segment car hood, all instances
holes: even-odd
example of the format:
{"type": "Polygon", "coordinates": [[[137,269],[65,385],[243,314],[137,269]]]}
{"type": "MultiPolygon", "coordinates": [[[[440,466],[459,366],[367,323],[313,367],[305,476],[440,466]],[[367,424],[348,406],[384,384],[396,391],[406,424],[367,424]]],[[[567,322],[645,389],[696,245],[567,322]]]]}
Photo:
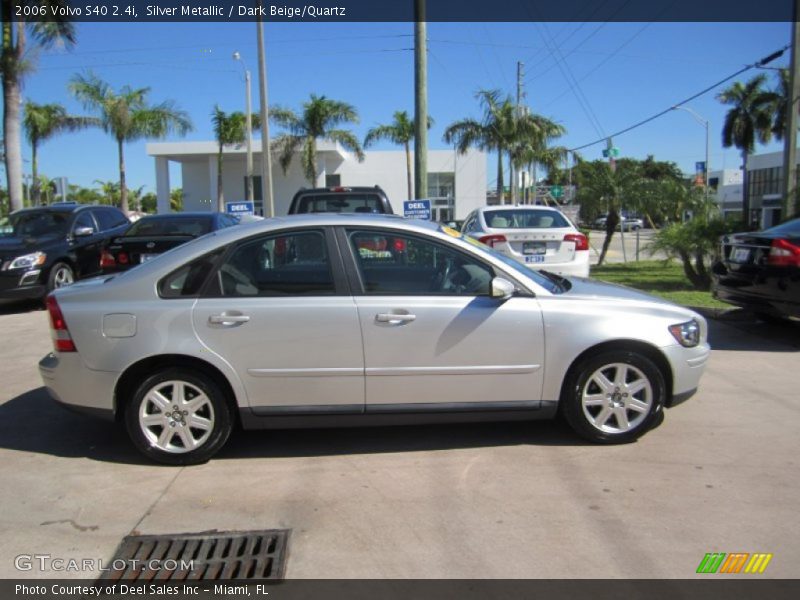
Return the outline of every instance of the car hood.
{"type": "Polygon", "coordinates": [[[570,277],[571,288],[564,295],[571,298],[583,297],[592,299],[605,298],[619,300],[628,300],[632,301],[654,303],[678,308],[678,305],[659,297],[631,288],[601,281],[584,278],[570,277]]]}
{"type": "Polygon", "coordinates": [[[30,252],[38,250],[44,247],[55,243],[62,239],[59,235],[48,235],[35,238],[30,237],[24,238],[13,236],[0,236],[0,253],[7,254],[30,252]]]}

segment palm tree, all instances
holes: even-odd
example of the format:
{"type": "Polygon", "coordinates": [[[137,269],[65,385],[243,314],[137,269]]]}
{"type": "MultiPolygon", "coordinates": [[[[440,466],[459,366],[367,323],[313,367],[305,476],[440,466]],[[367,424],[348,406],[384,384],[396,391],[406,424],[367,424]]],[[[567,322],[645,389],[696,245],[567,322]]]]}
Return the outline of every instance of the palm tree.
{"type": "Polygon", "coordinates": [[[102,203],[113,206],[118,206],[120,195],[120,191],[119,182],[112,181],[94,180],[94,183],[99,184],[100,186],[102,197],[102,203]]]}
{"type": "Polygon", "coordinates": [[[358,116],[354,107],[350,104],[311,94],[310,101],[304,103],[302,114],[298,115],[289,109],[277,107],[271,109],[270,114],[275,123],[288,129],[288,133],[281,134],[275,139],[274,146],[285,175],[296,152],[302,147],[301,162],[304,174],[313,188],[317,179],[316,146],[317,138],[338,143],[346,149],[354,152],[359,162],[364,161],[364,154],[358,140],[352,132],[336,127],[345,123],[358,123],[358,116]]]}
{"type": "Polygon", "coordinates": [[[33,183],[31,191],[31,199],[33,206],[38,206],[40,198],[40,189],[37,178],[38,172],[38,148],[39,144],[63,131],[73,131],[91,126],[101,124],[97,118],[69,115],[62,105],[56,104],[46,104],[42,105],[27,101],[24,107],[23,127],[32,151],[31,168],[33,183]]]}
{"type": "MultiPolygon", "coordinates": [[[[217,200],[219,212],[224,212],[224,197],[222,176],[223,172],[223,150],[226,145],[245,143],[247,137],[246,114],[241,112],[234,112],[226,115],[216,104],[211,115],[216,140],[218,144],[218,153],[217,164],[218,168],[217,179],[217,200]]],[[[253,130],[260,128],[260,115],[251,113],[251,126],[253,130]]]]}
{"type": "Polygon", "coordinates": [[[26,47],[28,40],[32,41],[34,46],[47,49],[57,45],[72,46],[75,42],[75,27],[66,17],[58,16],[58,11],[52,12],[54,8],[65,7],[69,4],[68,0],[40,0],[35,4],[44,8],[47,15],[47,20],[26,21],[29,17],[14,15],[15,8],[22,3],[3,0],[0,6],[0,20],[2,24],[2,47],[0,51],[0,75],[2,75],[3,105],[4,156],[11,211],[21,208],[23,204],[21,135],[21,117],[20,112],[22,80],[32,69],[31,54],[26,47]]]}
{"type": "MultiPolygon", "coordinates": [[[[411,157],[410,144],[415,138],[415,124],[406,111],[398,111],[394,113],[392,123],[387,125],[380,125],[368,131],[363,144],[365,149],[373,145],[378,141],[384,139],[388,140],[395,144],[403,145],[406,155],[408,199],[414,199],[412,172],[411,167],[411,157]]],[[[429,117],[427,126],[429,130],[433,124],[433,119],[429,117]]]]}
{"type": "Polygon", "coordinates": [[[732,107],[726,114],[722,132],[722,143],[725,148],[734,146],[741,151],[743,162],[743,216],[746,225],[751,225],[747,167],[749,155],[754,151],[756,139],[763,144],[768,143],[772,137],[773,117],[777,94],[764,89],[766,77],[763,73],[754,77],[745,84],[736,82],[716,96],[719,101],[732,107]]]}
{"type": "Polygon", "coordinates": [[[791,97],[790,76],[788,68],[782,68],[777,72],[778,84],[773,92],[775,96],[772,132],[776,139],[782,141],[785,134],[788,115],[788,108],[791,102],[791,97]]]}
{"type": "Polygon", "coordinates": [[[459,154],[465,154],[470,147],[474,146],[485,151],[496,151],[498,156],[497,169],[497,196],[502,202],[504,181],[503,170],[503,153],[505,149],[502,131],[501,116],[504,111],[504,104],[512,107],[510,98],[506,98],[505,102],[501,102],[501,92],[497,90],[479,90],[476,94],[484,109],[483,121],[468,118],[452,123],[444,132],[444,141],[448,144],[454,143],[459,154]]]}
{"type": "Polygon", "coordinates": [[[124,143],[144,138],[160,138],[173,131],[182,136],[193,128],[187,113],[176,107],[172,101],[165,101],[156,105],[148,105],[147,98],[150,88],[134,89],[125,85],[118,94],[104,81],[90,73],[85,76],[77,75],[71,80],[70,89],[77,99],[83,102],[85,108],[98,112],[102,129],[112,135],[117,142],[119,161],[121,208],[124,212],[128,212],[128,201],[125,177],[124,143]]]}

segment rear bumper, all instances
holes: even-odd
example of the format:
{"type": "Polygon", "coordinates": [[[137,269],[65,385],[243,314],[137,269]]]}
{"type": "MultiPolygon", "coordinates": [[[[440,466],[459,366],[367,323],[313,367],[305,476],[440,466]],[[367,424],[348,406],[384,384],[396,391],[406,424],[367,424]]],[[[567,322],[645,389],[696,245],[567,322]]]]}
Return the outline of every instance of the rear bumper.
{"type": "Polygon", "coordinates": [[[39,371],[46,389],[53,399],[71,410],[107,419],[113,419],[115,414],[114,390],[118,376],[118,373],[91,370],[85,366],[77,353],[50,353],[39,361],[39,371]]]}
{"type": "Polygon", "coordinates": [[[562,276],[589,277],[590,270],[589,251],[580,251],[576,252],[575,259],[569,262],[553,263],[544,263],[528,264],[521,261],[525,266],[534,270],[545,270],[562,276]]]}

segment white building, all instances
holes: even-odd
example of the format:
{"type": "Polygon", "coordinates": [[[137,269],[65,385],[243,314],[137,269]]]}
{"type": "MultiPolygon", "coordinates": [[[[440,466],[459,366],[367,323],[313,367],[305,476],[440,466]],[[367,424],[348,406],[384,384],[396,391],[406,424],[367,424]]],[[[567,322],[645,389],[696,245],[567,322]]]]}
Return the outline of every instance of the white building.
{"type": "Polygon", "coordinates": [[[709,187],[714,195],[721,214],[725,217],[736,218],[741,218],[743,196],[742,195],[742,189],[743,178],[741,169],[723,169],[725,170],[711,171],[709,174],[709,187]]]}
{"type": "MultiPolygon", "coordinates": [[[[359,163],[355,157],[336,143],[317,141],[317,180],[314,187],[353,186],[380,186],[386,193],[396,213],[403,214],[403,202],[408,199],[405,151],[368,151],[364,161],[359,163]]],[[[217,205],[217,142],[184,142],[150,143],[146,146],[147,153],[155,158],[158,212],[169,212],[169,161],[180,163],[184,210],[213,211],[217,205]]],[[[428,189],[425,196],[438,199],[434,204],[434,220],[464,219],[472,210],[486,203],[486,154],[473,149],[461,156],[450,150],[430,150],[428,154],[428,189]]],[[[285,175],[273,155],[273,195],[276,216],[287,214],[293,196],[301,187],[312,187],[302,174],[299,152],[285,175]]],[[[245,196],[246,150],[244,144],[224,148],[223,189],[225,201],[243,201],[245,196]]],[[[257,214],[263,214],[261,186],[261,141],[253,139],[254,183],[254,196],[257,214]]]]}

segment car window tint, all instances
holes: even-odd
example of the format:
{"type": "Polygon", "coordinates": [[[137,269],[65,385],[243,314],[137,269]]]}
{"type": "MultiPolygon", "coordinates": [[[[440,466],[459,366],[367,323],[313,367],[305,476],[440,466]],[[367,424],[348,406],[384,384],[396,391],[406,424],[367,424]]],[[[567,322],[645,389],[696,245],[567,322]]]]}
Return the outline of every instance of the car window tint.
{"type": "Polygon", "coordinates": [[[73,231],[79,228],[88,227],[92,229],[96,233],[97,229],[93,218],[89,211],[84,211],[79,214],[76,219],[73,227],[73,231]]]}
{"type": "Polygon", "coordinates": [[[336,293],[324,234],[320,231],[306,231],[262,237],[242,244],[229,255],[218,270],[212,295],[231,297],[284,296],[303,295],[328,295],[336,293]]]}
{"type": "Polygon", "coordinates": [[[297,212],[302,213],[332,212],[383,213],[383,206],[381,198],[377,194],[357,193],[335,193],[303,196],[300,200],[297,212]]]}
{"type": "Polygon", "coordinates": [[[569,221],[560,213],[553,210],[521,209],[517,210],[507,210],[485,211],[484,218],[489,227],[496,228],[525,229],[562,228],[572,227],[569,221]]]}
{"type": "Polygon", "coordinates": [[[198,237],[211,231],[211,217],[144,217],[133,224],[125,234],[126,237],[138,237],[169,236],[173,235],[198,237]]]}
{"type": "Polygon", "coordinates": [[[214,265],[223,252],[223,248],[199,258],[183,266],[169,274],[160,281],[158,287],[159,295],[163,298],[197,297],[209,273],[213,269],[214,265]]]}
{"type": "Polygon", "coordinates": [[[493,273],[491,268],[459,251],[435,242],[396,232],[364,231],[350,231],[349,237],[359,268],[364,290],[367,294],[432,295],[489,295],[493,273]]]}
{"type": "Polygon", "coordinates": [[[123,214],[113,209],[97,209],[92,211],[98,223],[100,230],[104,231],[115,228],[126,223],[127,221],[123,214]]]}

